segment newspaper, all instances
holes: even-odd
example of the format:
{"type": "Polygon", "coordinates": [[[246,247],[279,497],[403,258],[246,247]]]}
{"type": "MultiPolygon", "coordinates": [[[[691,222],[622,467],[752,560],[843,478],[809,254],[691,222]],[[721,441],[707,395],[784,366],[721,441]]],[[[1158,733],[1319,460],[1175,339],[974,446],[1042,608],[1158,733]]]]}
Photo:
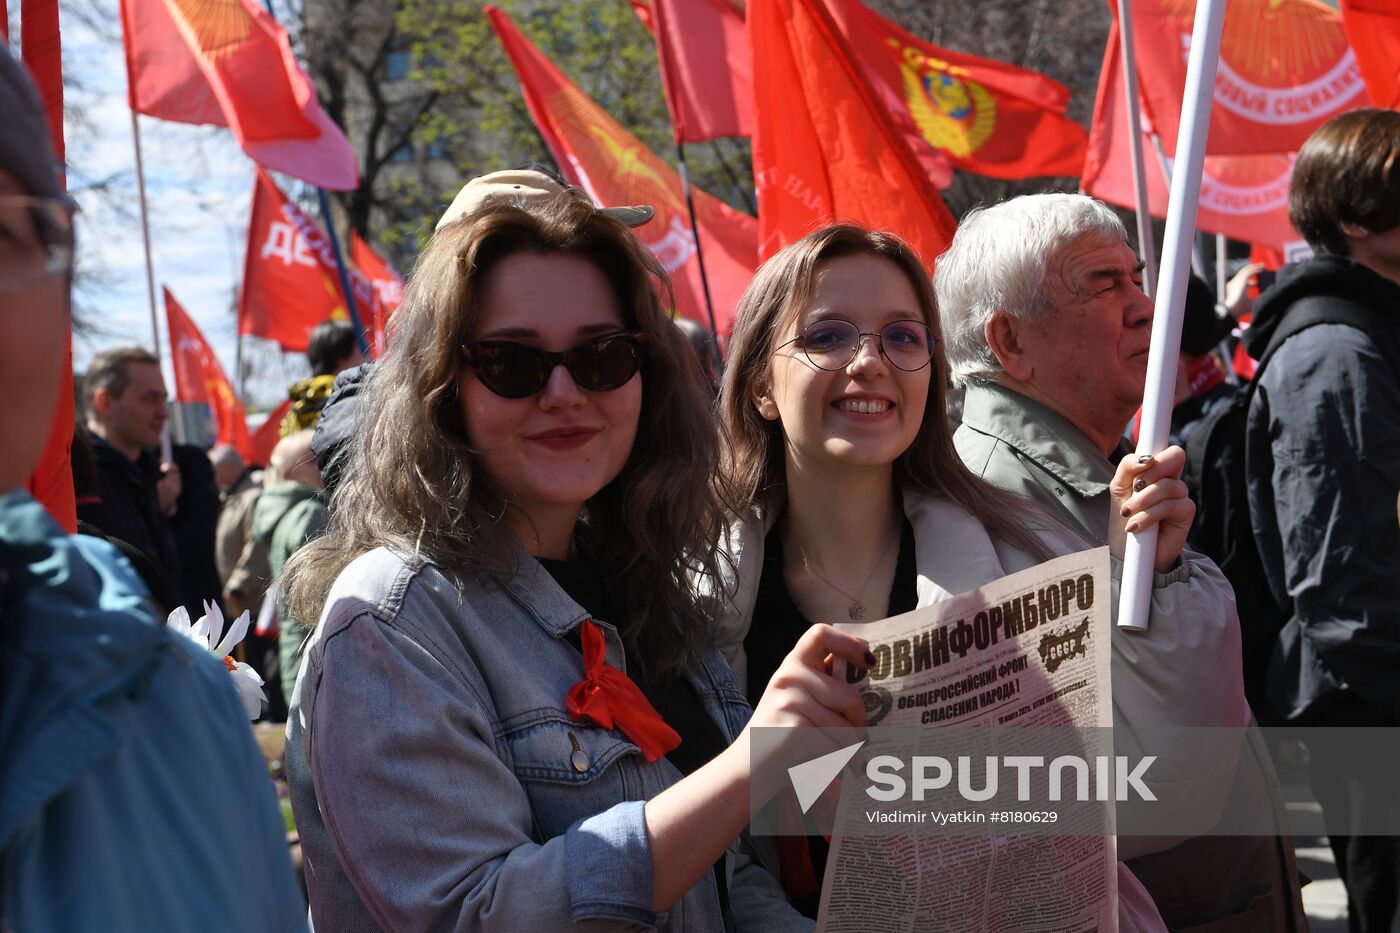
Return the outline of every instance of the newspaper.
{"type": "MultiPolygon", "coordinates": [[[[1110,683],[1111,585],[1107,548],[1061,557],[924,609],[872,623],[838,625],[868,640],[878,661],[868,675],[851,667],[844,676],[862,684],[871,727],[918,727],[920,733],[950,727],[1070,727],[1087,730],[1112,726],[1110,683]]],[[[1076,933],[1117,930],[1115,844],[1100,824],[1091,836],[1058,833],[997,835],[982,826],[980,835],[847,833],[840,830],[868,800],[858,800],[849,780],[843,785],[820,905],[819,933],[866,931],[957,931],[961,933],[1076,933]]],[[[1035,740],[1034,730],[1018,737],[1035,740]]]]}

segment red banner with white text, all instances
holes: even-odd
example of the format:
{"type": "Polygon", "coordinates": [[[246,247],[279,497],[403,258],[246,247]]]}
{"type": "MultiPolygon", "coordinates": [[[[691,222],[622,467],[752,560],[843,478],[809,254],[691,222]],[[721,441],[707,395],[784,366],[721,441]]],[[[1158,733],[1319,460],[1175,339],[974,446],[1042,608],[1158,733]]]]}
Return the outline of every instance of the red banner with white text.
{"type": "MultiPolygon", "coordinates": [[[[258,170],[255,181],[253,206],[250,216],[244,278],[238,309],[238,332],[277,341],[285,351],[305,351],[310,330],[326,319],[349,319],[331,243],[323,230],[281,191],[265,172],[258,170]]],[[[366,278],[350,270],[358,310],[372,308],[373,296],[366,278]]]]}
{"type": "MultiPolygon", "coordinates": [[[[1287,203],[1294,156],[1287,154],[1243,156],[1208,156],[1204,164],[1197,220],[1199,230],[1223,234],[1240,241],[1270,246],[1281,250],[1301,241],[1288,218],[1287,203]]],[[[1093,197],[1130,209],[1135,209],[1127,115],[1123,102],[1120,44],[1116,22],[1111,28],[1106,48],[1081,186],[1093,197]]],[[[1142,142],[1151,213],[1158,218],[1166,217],[1169,189],[1161,171],[1145,125],[1142,142]]]]}
{"type": "MultiPolygon", "coordinates": [[[[1366,105],[1365,87],[1356,57],[1350,50],[1339,13],[1316,0],[1230,0],[1225,14],[1206,155],[1239,155],[1294,152],[1320,124],[1344,111],[1366,105]]],[[[1131,0],[1141,95],[1168,155],[1174,155],[1180,122],[1189,48],[1195,12],[1195,0],[1131,0]]]]}
{"type": "Polygon", "coordinates": [[[381,355],[387,345],[387,327],[389,319],[402,301],[404,286],[403,280],[393,268],[352,230],[350,234],[349,250],[351,262],[368,281],[374,297],[371,317],[372,323],[367,332],[375,357],[381,355]]]}

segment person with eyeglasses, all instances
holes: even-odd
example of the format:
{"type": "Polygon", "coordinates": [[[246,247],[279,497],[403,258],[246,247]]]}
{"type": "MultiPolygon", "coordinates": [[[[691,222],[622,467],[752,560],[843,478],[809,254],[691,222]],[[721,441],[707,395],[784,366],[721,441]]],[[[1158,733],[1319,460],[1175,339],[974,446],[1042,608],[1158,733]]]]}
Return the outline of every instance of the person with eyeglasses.
{"type": "MultiPolygon", "coordinates": [[[[1090,547],[1032,503],[979,479],[958,458],[945,412],[946,366],[930,277],[915,254],[896,235],[837,224],[811,234],[779,251],[758,270],[737,311],[718,412],[728,451],[724,475],[738,508],[727,529],[720,592],[732,594],[718,623],[717,643],[751,698],[760,695],[791,646],[814,621],[873,621],[924,607],[1057,556],[1090,547]]],[[[1185,535],[1163,527],[1157,553],[1159,574],[1149,633],[1112,632],[1114,717],[1116,726],[1180,723],[1204,707],[1245,712],[1240,682],[1192,661],[1202,655],[1238,659],[1239,646],[1227,585],[1210,562],[1180,557],[1185,535]]],[[[1110,547],[1121,558],[1126,524],[1152,525],[1181,507],[1182,489],[1157,482],[1166,473],[1160,464],[1127,458],[1112,480],[1117,532],[1110,547]]],[[[795,903],[814,916],[820,897],[827,843],[816,837],[779,842],[780,877],[795,903]]],[[[1132,875],[1119,864],[1121,930],[1161,929],[1150,898],[1132,875]]],[[[1198,783],[1203,808],[1211,806],[1221,783],[1208,767],[1158,751],[1163,774],[1198,783]]]]}
{"type": "Polygon", "coordinates": [[[294,877],[275,793],[227,667],[204,648],[166,626],[152,612],[151,595],[131,565],[111,543],[98,537],[66,534],[23,486],[38,460],[54,416],[71,318],[72,204],[65,195],[38,95],[18,60],[0,46],[0,301],[0,711],[0,929],[22,933],[97,930],[125,933],[199,930],[281,933],[306,930],[306,907],[294,877]]]}
{"type": "Polygon", "coordinates": [[[715,607],[691,590],[689,574],[715,575],[721,508],[714,485],[719,446],[694,354],[660,303],[664,270],[627,228],[650,217],[650,208],[603,208],[539,171],[510,171],[477,178],[463,188],[419,260],[394,321],[394,338],[358,396],[358,430],[340,462],[327,533],[292,556],[283,577],[292,616],[318,622],[306,649],[289,716],[288,766],[315,927],[334,931],[636,929],[699,931],[809,929],[768,872],[735,846],[750,812],[748,726],[855,725],[865,721],[858,694],[826,673],[833,654],[865,668],[874,661],[864,641],[818,625],[802,635],[753,711],[710,641],[715,607]]]}

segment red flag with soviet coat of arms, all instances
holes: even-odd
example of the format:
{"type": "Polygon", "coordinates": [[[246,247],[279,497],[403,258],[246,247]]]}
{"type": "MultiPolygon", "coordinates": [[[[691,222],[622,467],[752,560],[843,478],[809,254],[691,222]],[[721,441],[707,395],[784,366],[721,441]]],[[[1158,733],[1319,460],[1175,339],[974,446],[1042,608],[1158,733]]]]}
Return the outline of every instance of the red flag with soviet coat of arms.
{"type": "MultiPolygon", "coordinates": [[[[331,244],[322,229],[282,192],[265,172],[259,170],[256,175],[243,282],[238,311],[238,332],[276,341],[287,351],[305,351],[311,329],[327,319],[349,319],[331,244]]],[[[351,271],[357,311],[368,314],[374,300],[367,280],[351,271]]]]}
{"type": "Polygon", "coordinates": [[[252,456],[253,446],[246,422],[245,412],[217,358],[200,331],[174,297],[167,287],[163,292],[167,317],[177,400],[181,402],[208,405],[216,427],[217,443],[232,445],[246,461],[252,456]]]}
{"type": "MultiPolygon", "coordinates": [[[[693,235],[678,174],[573,84],[514,25],[506,14],[489,5],[485,12],[517,74],[530,114],[564,175],[604,207],[646,203],[656,210],[652,220],[632,232],[649,248],[670,276],[679,313],[709,327],[693,235]]],[[[718,331],[724,335],[730,328],[735,308],[757,265],[757,221],[696,188],[692,190],[705,267],[718,331]]]]}
{"type": "Polygon", "coordinates": [[[386,346],[387,323],[390,317],[402,301],[404,286],[403,280],[390,265],[352,230],[350,234],[349,252],[352,263],[367,280],[373,293],[372,325],[369,330],[375,357],[381,355],[386,346]]]}
{"type": "Polygon", "coordinates": [[[1069,89],[1045,75],[1005,63],[940,48],[918,38],[855,0],[824,0],[859,63],[909,144],[942,188],[947,162],[959,170],[1008,180],[1040,176],[1079,176],[1087,143],[1085,129],[1065,115],[1069,99],[1069,89]]]}
{"type": "MultiPolygon", "coordinates": [[[[1294,155],[1284,154],[1208,156],[1204,163],[1196,227],[1245,242],[1271,246],[1280,250],[1292,249],[1303,243],[1289,221],[1287,203],[1294,155]]],[[[1131,169],[1130,140],[1124,104],[1119,33],[1116,21],[1111,27],[1100,76],[1098,94],[1081,181],[1081,188],[1093,197],[1130,209],[1136,208],[1131,169]]],[[[1165,218],[1169,199],[1168,185],[1155,162],[1149,162],[1145,172],[1152,215],[1165,218]]],[[[1146,154],[1153,150],[1145,120],[1142,146],[1146,154]]]]}
{"type": "MultiPolygon", "coordinates": [[[[1340,14],[1317,0],[1231,0],[1225,14],[1206,155],[1240,155],[1295,152],[1315,128],[1339,113],[1366,105],[1366,89],[1358,63],[1347,41],[1340,14]]],[[[1196,0],[1131,0],[1141,96],[1169,155],[1173,155],[1178,134],[1196,0]]]]}

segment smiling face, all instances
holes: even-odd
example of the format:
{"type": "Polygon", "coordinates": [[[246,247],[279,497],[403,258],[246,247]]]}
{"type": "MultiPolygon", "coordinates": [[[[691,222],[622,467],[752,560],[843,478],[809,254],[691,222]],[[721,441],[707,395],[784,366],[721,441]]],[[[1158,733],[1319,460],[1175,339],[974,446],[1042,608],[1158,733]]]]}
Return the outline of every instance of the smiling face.
{"type": "Polygon", "coordinates": [[[1047,273],[1045,287],[1055,310],[1022,322],[1019,339],[1036,393],[1088,434],[1117,436],[1142,400],[1150,344],[1153,303],[1141,290],[1141,263],[1126,243],[1090,237],[1070,245],[1047,273]]]}
{"type": "MultiPolygon", "coordinates": [[[[640,415],[643,388],[640,372],[616,390],[591,392],[580,389],[563,366],[554,367],[543,390],[523,398],[509,400],[494,393],[478,379],[475,369],[464,364],[458,379],[459,395],[468,441],[476,452],[476,465],[494,491],[511,505],[505,522],[528,548],[533,537],[563,528],[567,536],[585,503],[620,474],[631,452],[640,415]]],[[[615,293],[605,274],[590,261],[571,254],[518,252],[501,260],[487,273],[480,300],[480,316],[472,341],[508,340],[551,351],[564,351],[596,337],[626,330],[615,293]]]]}
{"type": "Polygon", "coordinates": [[[787,322],[774,342],[780,346],[771,359],[769,383],[753,400],[764,418],[782,423],[788,469],[822,472],[837,468],[888,468],[915,440],[924,416],[932,367],[927,365],[912,373],[897,368],[880,352],[878,339],[863,336],[856,356],[841,370],[829,371],[814,366],[799,343],[789,343],[813,323],[825,319],[842,319],[855,325],[863,334],[877,333],[892,321],[925,319],[910,281],[894,262],[866,253],[828,259],[819,266],[810,302],[787,322]]]}

